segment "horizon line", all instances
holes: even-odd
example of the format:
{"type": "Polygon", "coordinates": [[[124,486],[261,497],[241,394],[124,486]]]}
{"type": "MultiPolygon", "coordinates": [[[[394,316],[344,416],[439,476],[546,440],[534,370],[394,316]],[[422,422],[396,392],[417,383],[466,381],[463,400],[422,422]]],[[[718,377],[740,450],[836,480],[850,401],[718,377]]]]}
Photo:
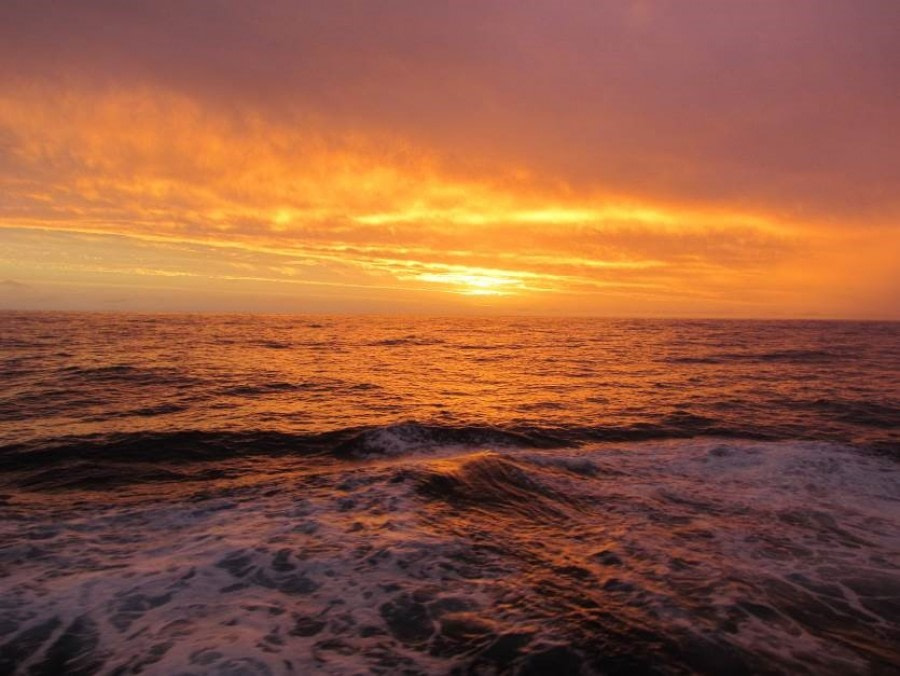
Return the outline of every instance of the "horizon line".
{"type": "Polygon", "coordinates": [[[858,317],[788,316],[765,316],[741,317],[708,315],[688,316],[666,315],[603,315],[595,314],[573,315],[557,315],[542,313],[507,313],[497,314],[466,312],[455,313],[383,312],[315,312],[278,312],[256,311],[174,310],[75,309],[0,308],[0,314],[47,314],[92,315],[190,316],[231,317],[286,317],[383,318],[390,317],[428,319],[483,319],[487,320],[516,319],[577,320],[642,321],[699,321],[751,322],[900,323],[900,318],[858,317]]]}

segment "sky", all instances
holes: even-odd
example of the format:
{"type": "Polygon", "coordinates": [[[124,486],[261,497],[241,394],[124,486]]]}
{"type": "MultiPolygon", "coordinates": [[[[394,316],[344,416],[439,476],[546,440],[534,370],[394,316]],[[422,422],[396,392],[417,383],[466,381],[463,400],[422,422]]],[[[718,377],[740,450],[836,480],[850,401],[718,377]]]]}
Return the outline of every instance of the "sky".
{"type": "Polygon", "coordinates": [[[436,0],[322,1],[154,0],[0,0],[0,308],[93,310],[844,318],[900,319],[900,4],[895,0],[436,0]]]}

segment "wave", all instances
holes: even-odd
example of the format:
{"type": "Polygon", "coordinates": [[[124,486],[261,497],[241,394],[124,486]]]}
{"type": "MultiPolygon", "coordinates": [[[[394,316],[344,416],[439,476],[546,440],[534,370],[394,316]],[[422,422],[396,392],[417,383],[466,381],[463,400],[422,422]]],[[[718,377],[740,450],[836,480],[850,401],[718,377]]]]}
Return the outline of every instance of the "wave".
{"type": "Polygon", "coordinates": [[[119,484],[202,479],[208,477],[204,470],[190,469],[185,466],[242,458],[290,456],[299,457],[327,456],[337,460],[360,460],[382,456],[401,456],[447,446],[549,448],[566,446],[574,443],[535,430],[525,433],[490,427],[472,426],[453,427],[412,423],[376,427],[354,427],[316,433],[289,433],[259,430],[251,431],[212,431],[142,432],[62,437],[0,447],[0,474],[6,475],[2,482],[32,489],[97,489],[119,484]]]}
{"type": "Polygon", "coordinates": [[[538,468],[492,452],[486,452],[461,457],[457,462],[446,462],[414,473],[418,493],[431,499],[448,503],[455,509],[463,508],[479,510],[492,515],[499,513],[513,513],[535,521],[556,520],[564,516],[567,507],[576,507],[576,502],[540,480],[538,468]]]}
{"type": "Polygon", "coordinates": [[[132,385],[159,385],[172,386],[197,384],[199,381],[178,368],[157,366],[151,367],[123,363],[100,366],[68,366],[59,370],[56,375],[59,382],[65,385],[100,384],[105,385],[117,384],[132,385]]]}
{"type": "Polygon", "coordinates": [[[252,341],[250,344],[254,346],[269,349],[281,350],[290,349],[294,346],[291,343],[273,340],[260,340],[256,341],[252,341]]]}
{"type": "Polygon", "coordinates": [[[293,453],[298,454],[323,453],[329,450],[335,439],[342,437],[342,432],[304,435],[265,431],[240,432],[187,430],[174,432],[142,432],[63,437],[0,447],[0,471],[79,459],[128,463],[137,461],[182,463],[213,460],[237,456],[293,453]]]}
{"type": "Polygon", "coordinates": [[[382,455],[395,456],[404,455],[435,447],[458,446],[476,447],[480,446],[503,447],[550,448],[572,445],[577,442],[552,431],[534,427],[515,430],[491,426],[451,426],[407,422],[385,426],[353,430],[348,438],[339,444],[334,450],[340,456],[362,458],[382,455]]]}
{"type": "Polygon", "coordinates": [[[900,405],[890,401],[879,402],[837,399],[818,399],[808,404],[811,409],[829,414],[838,420],[851,424],[886,429],[900,429],[900,405]]]}
{"type": "MultiPolygon", "coordinates": [[[[636,422],[629,425],[609,425],[556,427],[429,424],[411,421],[378,426],[356,426],[316,432],[289,432],[265,430],[208,430],[144,431],[57,437],[0,446],[0,482],[37,489],[106,487],[113,484],[203,478],[201,470],[184,470],[185,465],[264,456],[327,457],[337,461],[358,461],[426,454],[453,447],[478,450],[517,449],[562,449],[597,443],[622,443],[672,439],[711,438],[769,441],[792,437],[750,425],[746,427],[728,426],[712,418],[677,410],[653,422],[636,422]],[[59,481],[51,480],[54,475],[62,477],[59,481]]],[[[892,438],[877,438],[858,444],[862,448],[900,461],[900,446],[892,438]]],[[[178,410],[176,406],[162,410],[152,409],[129,412],[149,417],[178,410]]],[[[893,411],[879,409],[877,423],[883,424],[893,411]]],[[[808,438],[822,440],[821,435],[808,438]]]]}
{"type": "Polygon", "coordinates": [[[239,385],[224,388],[220,391],[222,395],[249,397],[289,392],[297,392],[318,389],[326,389],[334,387],[332,383],[299,382],[295,383],[287,382],[270,382],[257,385],[239,385]]]}
{"type": "Polygon", "coordinates": [[[811,364],[826,363],[830,364],[848,357],[847,351],[840,349],[782,349],[762,352],[729,352],[715,353],[698,356],[691,355],[666,357],[664,361],[668,363],[681,364],[722,364],[734,362],[761,363],[777,363],[781,362],[790,363],[811,364]]]}
{"type": "Polygon", "coordinates": [[[412,346],[430,346],[446,344],[447,341],[439,338],[411,335],[400,337],[383,339],[366,343],[368,347],[389,347],[412,346]]]}
{"type": "Polygon", "coordinates": [[[277,381],[254,385],[250,384],[230,386],[220,389],[219,393],[229,396],[252,397],[286,393],[316,391],[333,393],[342,390],[349,390],[354,391],[382,389],[378,384],[363,382],[350,382],[338,380],[311,380],[300,382],[291,382],[277,381]]]}

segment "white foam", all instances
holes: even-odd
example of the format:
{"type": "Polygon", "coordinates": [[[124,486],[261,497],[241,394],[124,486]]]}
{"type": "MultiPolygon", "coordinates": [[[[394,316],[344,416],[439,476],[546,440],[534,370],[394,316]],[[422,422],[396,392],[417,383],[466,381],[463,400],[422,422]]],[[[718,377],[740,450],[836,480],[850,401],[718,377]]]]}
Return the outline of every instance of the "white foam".
{"type": "MultiPolygon", "coordinates": [[[[528,630],[547,645],[578,641],[580,618],[603,622],[577,603],[586,600],[626,625],[649,627],[677,640],[715,640],[757,656],[782,669],[808,669],[825,673],[862,673],[870,667],[871,655],[897,627],[882,601],[864,585],[885,585],[885,597],[899,588],[900,508],[897,467],[887,460],[830,444],[717,441],[681,441],[544,451],[498,448],[491,452],[513,462],[537,488],[568,500],[543,520],[529,520],[490,501],[460,506],[418,493],[416,472],[454,472],[483,457],[483,448],[316,467],[315,472],[267,469],[259,459],[256,474],[214,484],[137,487],[114,494],[83,494],[78,505],[65,495],[16,494],[4,508],[0,525],[1,618],[19,626],[0,639],[0,646],[16,644],[23,631],[57,617],[60,623],[31,654],[15,662],[20,672],[47,661],[55,643],[79,617],[96,623],[96,637],[81,638],[82,658],[102,661],[102,672],[142,666],[146,673],[353,673],[410,668],[439,674],[472,657],[437,650],[443,614],[469,616],[498,633],[528,630]],[[863,633],[864,650],[834,637],[841,629],[863,633]],[[803,620],[822,605],[825,618],[803,620]]],[[[402,435],[386,435],[383,447],[408,449],[402,435]]]]}

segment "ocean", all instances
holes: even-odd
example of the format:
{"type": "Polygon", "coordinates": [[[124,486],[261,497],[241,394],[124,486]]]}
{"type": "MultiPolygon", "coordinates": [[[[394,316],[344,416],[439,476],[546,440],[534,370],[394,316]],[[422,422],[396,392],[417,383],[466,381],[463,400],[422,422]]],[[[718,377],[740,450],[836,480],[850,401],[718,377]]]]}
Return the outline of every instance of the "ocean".
{"type": "Polygon", "coordinates": [[[6,313],[0,319],[0,674],[659,674],[900,674],[900,323],[863,322],[6,313]]]}

